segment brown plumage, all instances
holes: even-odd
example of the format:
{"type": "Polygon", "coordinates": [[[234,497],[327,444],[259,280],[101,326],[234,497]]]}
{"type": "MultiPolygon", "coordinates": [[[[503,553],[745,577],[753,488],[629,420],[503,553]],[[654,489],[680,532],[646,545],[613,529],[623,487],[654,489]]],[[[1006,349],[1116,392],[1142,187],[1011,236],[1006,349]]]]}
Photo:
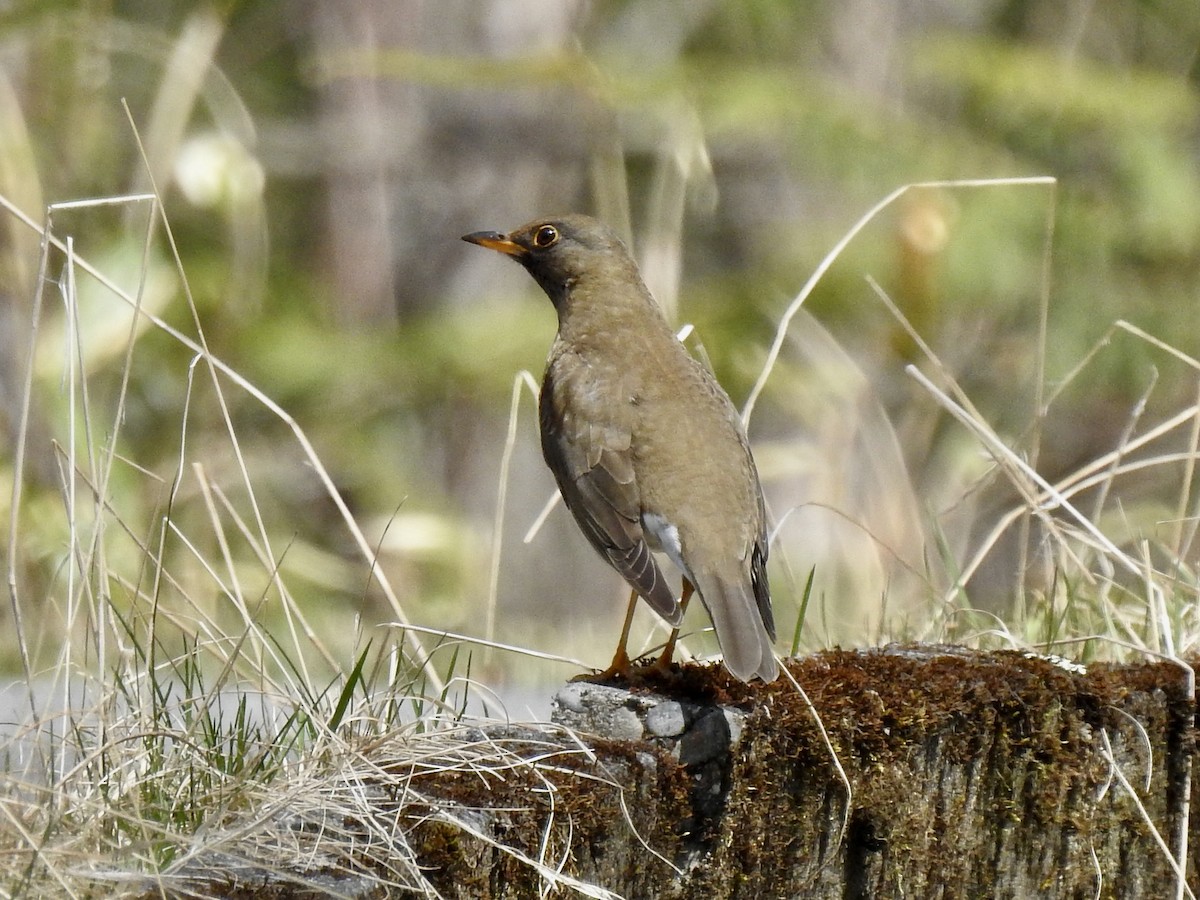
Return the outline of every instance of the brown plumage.
{"type": "MultiPolygon", "coordinates": [[[[566,504],[590,543],[667,622],[678,628],[683,612],[650,550],[662,550],[684,572],[686,599],[693,584],[713,621],[728,670],[740,680],[777,678],[778,668],[771,645],[775,634],[766,569],[767,552],[764,505],[757,473],[739,414],[714,378],[679,342],[646,287],[627,248],[607,226],[583,215],[539,219],[508,233],[476,232],[463,239],[503,253],[521,263],[549,296],[558,314],[558,332],[548,357],[539,408],[543,452],[566,504]]],[[[629,667],[624,645],[629,617],[611,672],[629,667]]]]}

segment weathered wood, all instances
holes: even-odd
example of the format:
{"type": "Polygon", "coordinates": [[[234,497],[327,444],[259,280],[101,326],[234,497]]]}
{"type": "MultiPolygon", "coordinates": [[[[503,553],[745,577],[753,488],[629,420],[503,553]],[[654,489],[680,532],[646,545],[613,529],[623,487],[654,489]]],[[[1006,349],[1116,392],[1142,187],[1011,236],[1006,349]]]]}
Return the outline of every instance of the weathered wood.
{"type": "MultiPolygon", "coordinates": [[[[741,685],[718,668],[690,666],[631,690],[572,686],[559,694],[557,720],[602,736],[577,738],[564,729],[499,728],[463,731],[460,749],[426,752],[410,740],[380,744],[363,822],[343,815],[340,831],[361,836],[341,857],[292,878],[353,872],[369,896],[400,896],[397,859],[414,862],[410,875],[447,897],[510,898],[537,896],[558,872],[595,896],[683,898],[1170,898],[1179,895],[1170,857],[1154,839],[1154,828],[1173,853],[1189,833],[1188,884],[1197,890],[1197,833],[1189,818],[1195,711],[1189,670],[1169,663],[1093,666],[1086,674],[1013,652],[979,653],[949,648],[892,648],[882,651],[831,651],[789,663],[788,670],[812,703],[786,677],[770,685],[741,685]]],[[[269,896],[310,896],[274,881],[269,896]]],[[[173,873],[195,889],[196,870],[173,873]]]]}

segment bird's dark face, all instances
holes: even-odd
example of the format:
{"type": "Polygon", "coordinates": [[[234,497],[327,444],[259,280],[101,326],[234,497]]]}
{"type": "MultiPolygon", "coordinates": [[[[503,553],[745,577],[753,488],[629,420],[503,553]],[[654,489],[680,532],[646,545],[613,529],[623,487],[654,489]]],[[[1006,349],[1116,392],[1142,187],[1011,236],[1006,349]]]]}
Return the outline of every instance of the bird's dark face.
{"type": "Polygon", "coordinates": [[[463,236],[463,240],[503,253],[522,264],[548,295],[556,307],[561,307],[570,290],[585,274],[605,272],[614,266],[623,267],[633,264],[627,250],[615,233],[601,222],[582,216],[565,216],[531,222],[507,234],[496,232],[476,232],[463,236]]]}

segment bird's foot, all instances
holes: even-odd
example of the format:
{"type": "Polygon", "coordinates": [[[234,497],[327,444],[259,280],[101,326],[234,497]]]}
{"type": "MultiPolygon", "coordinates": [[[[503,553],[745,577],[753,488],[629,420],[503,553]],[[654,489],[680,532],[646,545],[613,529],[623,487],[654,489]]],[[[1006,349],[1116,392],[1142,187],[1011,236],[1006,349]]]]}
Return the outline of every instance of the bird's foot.
{"type": "Polygon", "coordinates": [[[662,652],[652,665],[654,671],[660,674],[668,674],[672,671],[674,652],[680,629],[676,628],[672,630],[662,652]]]}
{"type": "Polygon", "coordinates": [[[622,646],[615,655],[610,666],[603,670],[589,673],[583,673],[570,679],[573,682],[583,682],[597,684],[603,684],[615,681],[631,682],[634,666],[623,646],[622,646]]]}
{"type": "Polygon", "coordinates": [[[651,672],[658,676],[665,677],[671,676],[675,674],[675,666],[673,658],[673,653],[664,653],[657,657],[653,663],[646,667],[651,672]]]}

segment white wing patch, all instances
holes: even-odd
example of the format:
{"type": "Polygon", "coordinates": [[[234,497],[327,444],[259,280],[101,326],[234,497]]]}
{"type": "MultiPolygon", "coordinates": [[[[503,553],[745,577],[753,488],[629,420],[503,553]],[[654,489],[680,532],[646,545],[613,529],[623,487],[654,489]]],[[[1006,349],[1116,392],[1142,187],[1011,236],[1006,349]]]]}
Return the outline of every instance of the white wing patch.
{"type": "Polygon", "coordinates": [[[695,581],[689,568],[684,561],[679,533],[677,527],[660,515],[653,513],[644,513],[642,517],[642,527],[648,544],[655,550],[665,553],[694,585],[695,581]]]}

